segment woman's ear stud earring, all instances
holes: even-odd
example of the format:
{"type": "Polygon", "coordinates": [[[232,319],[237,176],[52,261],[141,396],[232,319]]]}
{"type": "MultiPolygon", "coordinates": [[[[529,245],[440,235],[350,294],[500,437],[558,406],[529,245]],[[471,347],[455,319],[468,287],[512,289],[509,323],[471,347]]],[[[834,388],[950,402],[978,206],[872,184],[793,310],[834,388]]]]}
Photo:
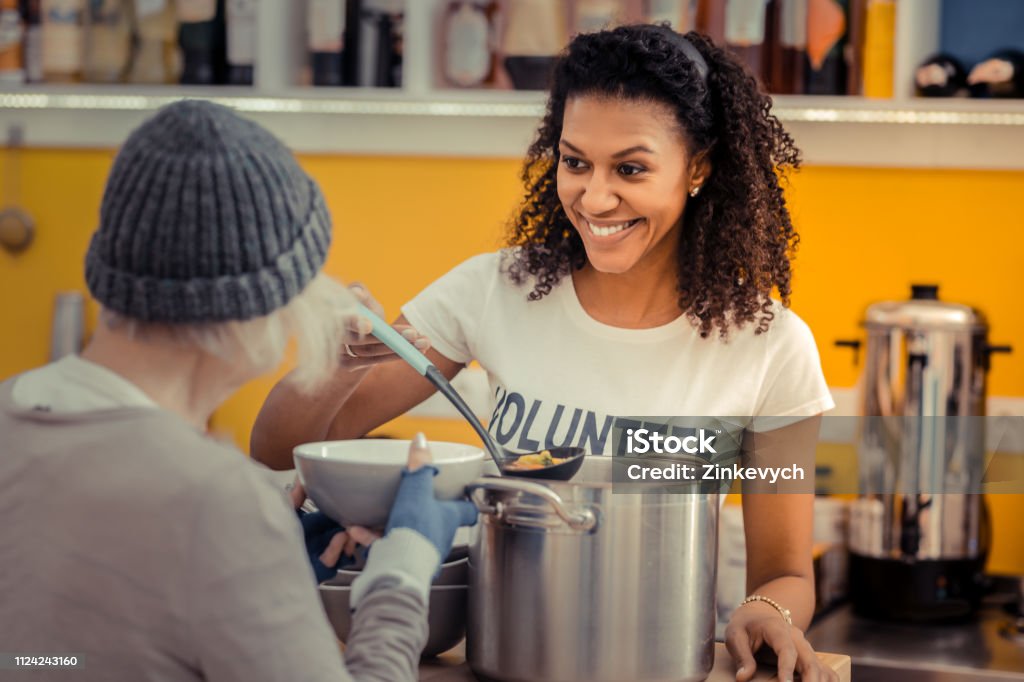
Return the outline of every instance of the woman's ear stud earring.
{"type": "Polygon", "coordinates": [[[689,191],[689,195],[692,197],[696,197],[699,193],[701,189],[702,185],[696,185],[689,191]]]}

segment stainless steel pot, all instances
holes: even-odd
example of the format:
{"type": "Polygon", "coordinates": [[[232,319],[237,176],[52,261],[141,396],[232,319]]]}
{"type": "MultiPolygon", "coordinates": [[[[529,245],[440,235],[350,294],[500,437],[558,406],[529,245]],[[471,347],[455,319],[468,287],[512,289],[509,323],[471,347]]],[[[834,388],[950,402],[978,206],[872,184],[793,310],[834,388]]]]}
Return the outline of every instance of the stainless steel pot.
{"type": "Polygon", "coordinates": [[[715,595],[719,494],[703,492],[658,492],[628,494],[612,492],[612,457],[588,457],[574,481],[537,483],[509,478],[481,478],[470,487],[483,514],[479,531],[470,549],[470,599],[467,634],[467,659],[479,679],[509,682],[558,682],[627,680],[637,682],[704,680],[714,663],[715,595]]]}

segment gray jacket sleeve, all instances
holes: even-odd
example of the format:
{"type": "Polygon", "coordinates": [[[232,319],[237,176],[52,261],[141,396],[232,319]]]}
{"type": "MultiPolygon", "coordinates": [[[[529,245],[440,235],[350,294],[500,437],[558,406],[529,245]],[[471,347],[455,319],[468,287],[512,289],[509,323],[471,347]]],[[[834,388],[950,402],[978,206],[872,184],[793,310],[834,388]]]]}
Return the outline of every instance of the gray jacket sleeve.
{"type": "Polygon", "coordinates": [[[375,581],[371,592],[364,597],[355,613],[352,630],[346,650],[346,663],[353,680],[378,680],[385,682],[396,680],[416,680],[420,654],[427,640],[427,609],[420,595],[387,580],[375,581]]]}
{"type": "Polygon", "coordinates": [[[380,580],[357,610],[347,651],[348,667],[343,661],[339,645],[327,621],[305,553],[299,523],[281,491],[272,486],[257,467],[245,461],[244,471],[235,470],[210,486],[197,506],[191,556],[187,558],[190,575],[184,596],[196,666],[208,681],[243,679],[346,682],[368,680],[398,682],[416,679],[419,654],[426,641],[426,605],[419,594],[380,580]]]}

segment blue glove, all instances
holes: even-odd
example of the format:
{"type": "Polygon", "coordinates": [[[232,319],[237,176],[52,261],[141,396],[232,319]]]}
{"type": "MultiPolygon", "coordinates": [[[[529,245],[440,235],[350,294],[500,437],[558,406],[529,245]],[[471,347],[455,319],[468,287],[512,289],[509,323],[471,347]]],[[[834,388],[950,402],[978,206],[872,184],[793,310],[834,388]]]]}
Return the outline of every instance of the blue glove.
{"type": "Polygon", "coordinates": [[[478,514],[476,506],[467,500],[451,501],[438,501],[434,495],[433,477],[438,473],[438,468],[430,465],[431,457],[425,435],[417,434],[410,446],[408,463],[416,470],[403,470],[398,490],[391,509],[384,537],[373,543],[365,568],[353,583],[350,604],[356,610],[364,596],[382,584],[381,578],[390,578],[390,585],[414,590],[426,604],[429,599],[431,576],[436,576],[442,560],[448,555],[458,527],[476,525],[478,514]]]}
{"type": "Polygon", "coordinates": [[[457,528],[461,526],[472,526],[477,523],[478,511],[475,505],[467,500],[439,501],[434,497],[433,478],[439,471],[436,467],[428,464],[412,472],[407,469],[403,470],[399,489],[390,513],[385,533],[395,528],[408,528],[425,537],[437,550],[442,561],[450,552],[457,528]]]}
{"type": "Polygon", "coordinates": [[[345,531],[342,527],[321,512],[305,512],[298,509],[298,513],[303,529],[303,533],[308,557],[313,568],[318,584],[335,577],[339,568],[343,568],[356,562],[356,557],[351,557],[343,554],[335,567],[328,567],[320,560],[320,556],[325,550],[334,536],[338,533],[345,531]]]}

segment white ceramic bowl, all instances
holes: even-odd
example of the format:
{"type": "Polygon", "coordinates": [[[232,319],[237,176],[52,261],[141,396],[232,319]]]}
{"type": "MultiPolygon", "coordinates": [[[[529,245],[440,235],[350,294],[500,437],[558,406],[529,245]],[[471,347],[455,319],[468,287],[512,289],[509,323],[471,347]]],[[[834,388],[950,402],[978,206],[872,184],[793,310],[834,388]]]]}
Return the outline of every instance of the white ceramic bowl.
{"type": "MultiPolygon", "coordinates": [[[[362,439],[357,440],[317,442],[299,445],[293,451],[296,470],[308,496],[320,510],[343,526],[357,525],[369,528],[384,528],[401,479],[401,472],[407,462],[410,440],[362,439]]],[[[465,486],[481,475],[484,453],[480,448],[464,444],[431,441],[430,449],[439,472],[434,479],[435,496],[442,500],[453,500],[465,496],[465,486]]]]}

